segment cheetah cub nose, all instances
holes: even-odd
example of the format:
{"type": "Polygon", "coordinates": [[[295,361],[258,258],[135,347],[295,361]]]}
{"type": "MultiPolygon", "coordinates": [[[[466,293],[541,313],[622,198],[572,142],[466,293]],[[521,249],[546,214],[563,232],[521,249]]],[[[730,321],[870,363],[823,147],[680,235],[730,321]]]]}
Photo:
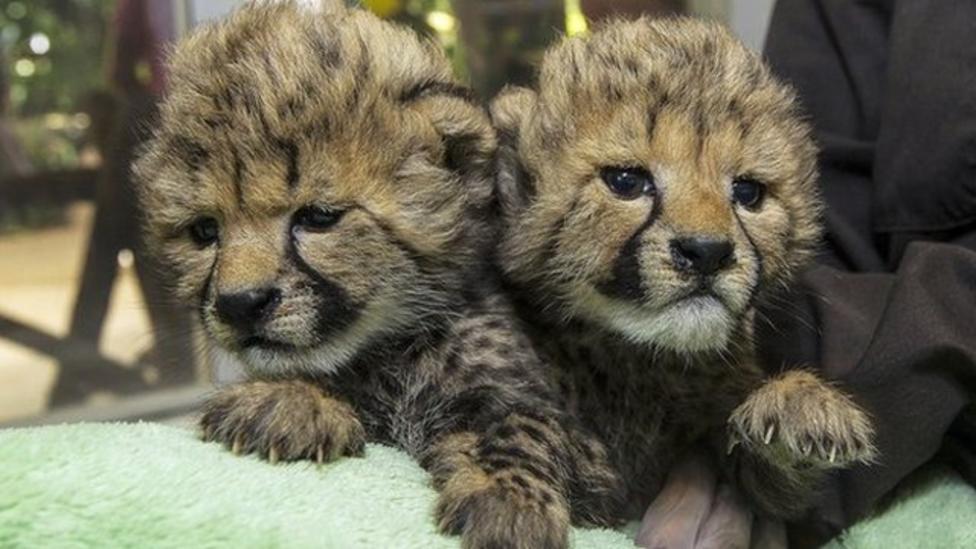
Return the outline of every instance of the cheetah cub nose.
{"type": "Polygon", "coordinates": [[[672,259],[675,265],[679,270],[701,275],[710,275],[734,263],[734,248],[731,242],[727,240],[704,237],[685,237],[672,240],[670,244],[672,259]]]}
{"type": "Polygon", "coordinates": [[[268,315],[277,305],[280,300],[280,292],[277,288],[267,287],[239,292],[219,295],[216,301],[217,314],[222,321],[235,328],[242,331],[252,331],[258,323],[265,319],[268,315]]]}

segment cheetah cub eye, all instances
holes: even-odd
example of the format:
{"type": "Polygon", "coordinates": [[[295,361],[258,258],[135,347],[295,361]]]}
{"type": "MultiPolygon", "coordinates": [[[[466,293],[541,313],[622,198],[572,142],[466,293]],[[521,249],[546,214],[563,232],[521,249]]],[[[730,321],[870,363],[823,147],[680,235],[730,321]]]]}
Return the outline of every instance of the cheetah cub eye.
{"type": "Polygon", "coordinates": [[[737,204],[751,210],[757,209],[761,206],[766,194],[766,186],[762,183],[750,177],[739,177],[734,180],[732,186],[732,201],[737,204]]]}
{"type": "Polygon", "coordinates": [[[219,235],[219,224],[217,220],[212,217],[201,217],[193,222],[188,228],[188,233],[195,244],[202,248],[207,247],[217,242],[219,235]]]}
{"type": "Polygon", "coordinates": [[[656,191],[654,179],[650,173],[642,168],[632,167],[623,168],[619,167],[609,167],[601,169],[601,177],[611,191],[619,198],[623,200],[634,200],[642,196],[653,196],[656,191]]]}
{"type": "Polygon", "coordinates": [[[303,231],[310,232],[325,232],[339,222],[344,212],[341,210],[328,208],[316,205],[310,205],[300,209],[294,214],[292,224],[292,233],[303,231]]]}

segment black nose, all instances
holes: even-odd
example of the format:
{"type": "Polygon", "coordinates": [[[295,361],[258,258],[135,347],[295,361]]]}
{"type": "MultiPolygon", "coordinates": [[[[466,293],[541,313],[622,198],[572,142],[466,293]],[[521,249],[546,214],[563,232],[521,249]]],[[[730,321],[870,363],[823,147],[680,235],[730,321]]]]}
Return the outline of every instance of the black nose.
{"type": "Polygon", "coordinates": [[[280,302],[280,290],[270,287],[229,294],[218,295],[216,302],[216,308],[218,316],[222,321],[240,330],[250,330],[270,312],[280,302]]]}
{"type": "Polygon", "coordinates": [[[671,252],[674,263],[680,270],[691,271],[701,275],[710,275],[734,263],[733,253],[734,249],[732,243],[727,240],[699,237],[688,237],[671,240],[671,252]]]}

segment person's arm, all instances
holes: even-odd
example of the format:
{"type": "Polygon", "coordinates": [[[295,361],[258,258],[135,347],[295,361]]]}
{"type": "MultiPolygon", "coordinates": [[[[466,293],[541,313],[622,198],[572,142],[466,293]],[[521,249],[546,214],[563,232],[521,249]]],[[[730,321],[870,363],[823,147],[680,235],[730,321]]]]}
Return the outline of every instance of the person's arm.
{"type": "Polygon", "coordinates": [[[826,203],[827,247],[820,266],[805,274],[796,293],[767,304],[760,315],[761,341],[766,364],[775,369],[782,365],[815,364],[843,385],[875,418],[880,456],[877,464],[840,473],[833,479],[805,526],[821,540],[867,514],[898,482],[937,453],[946,434],[976,393],[976,254],[962,247],[928,242],[905,245],[915,239],[960,239],[976,250],[976,225],[959,212],[976,212],[976,177],[958,160],[965,151],[976,152],[974,125],[973,95],[959,86],[976,76],[976,49],[964,27],[976,24],[976,5],[964,2],[916,1],[833,2],[826,0],[780,0],[773,15],[766,53],[775,71],[795,86],[814,123],[821,148],[822,187],[826,203]]]}
{"type": "Polygon", "coordinates": [[[807,523],[827,537],[867,514],[897,483],[936,454],[947,431],[976,393],[976,253],[957,246],[930,243],[910,245],[896,274],[856,274],[818,266],[804,275],[799,293],[785,300],[778,311],[766,311],[770,321],[768,332],[761,338],[766,364],[819,364],[830,378],[838,380],[874,418],[879,456],[877,463],[840,472],[832,479],[807,523]]]}

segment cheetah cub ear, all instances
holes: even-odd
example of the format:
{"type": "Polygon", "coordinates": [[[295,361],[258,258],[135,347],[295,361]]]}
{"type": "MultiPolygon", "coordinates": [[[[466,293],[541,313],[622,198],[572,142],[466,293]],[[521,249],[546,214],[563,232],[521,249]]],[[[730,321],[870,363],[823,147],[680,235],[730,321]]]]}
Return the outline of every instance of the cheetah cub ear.
{"type": "Polygon", "coordinates": [[[537,100],[537,93],[524,87],[508,86],[502,90],[492,103],[490,109],[493,124],[498,134],[499,148],[496,163],[496,188],[503,212],[516,213],[527,206],[531,201],[535,193],[533,178],[526,170],[518,151],[522,128],[525,122],[532,116],[537,100]]]}
{"type": "Polygon", "coordinates": [[[497,142],[494,130],[488,117],[482,108],[478,106],[469,90],[451,83],[427,81],[403,92],[402,102],[428,121],[441,138],[443,166],[456,174],[477,206],[486,207],[490,204],[493,184],[492,161],[496,154],[497,142]]]}

